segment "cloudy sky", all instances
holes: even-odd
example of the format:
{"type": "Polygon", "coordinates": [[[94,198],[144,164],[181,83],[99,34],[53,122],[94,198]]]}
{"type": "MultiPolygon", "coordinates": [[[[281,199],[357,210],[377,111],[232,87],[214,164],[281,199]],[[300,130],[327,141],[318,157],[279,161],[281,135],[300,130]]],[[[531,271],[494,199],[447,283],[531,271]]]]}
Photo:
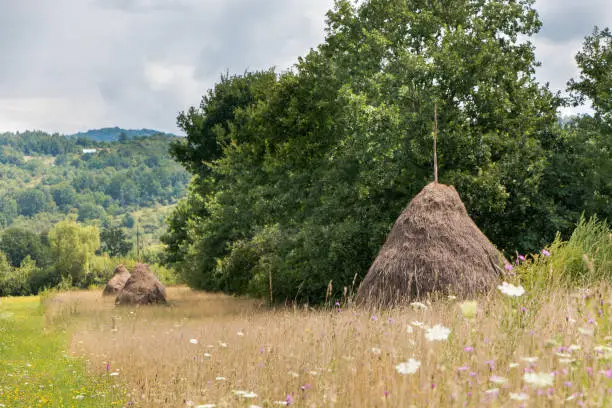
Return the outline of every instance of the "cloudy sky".
{"type": "MultiPolygon", "coordinates": [[[[202,94],[216,82],[222,72],[241,72],[275,66],[281,70],[288,68],[301,56],[324,39],[324,13],[332,6],[333,0],[62,0],[45,1],[25,0],[0,0],[0,131],[39,129],[52,132],[69,133],[100,127],[150,128],[177,133],[175,119],[178,112],[199,103],[202,94]]],[[[536,5],[545,26],[534,40],[538,59],[543,63],[537,74],[540,82],[549,82],[552,89],[564,89],[568,79],[577,73],[573,58],[585,35],[591,32],[594,25],[605,26],[612,22],[612,0],[538,0],[536,5]]]]}

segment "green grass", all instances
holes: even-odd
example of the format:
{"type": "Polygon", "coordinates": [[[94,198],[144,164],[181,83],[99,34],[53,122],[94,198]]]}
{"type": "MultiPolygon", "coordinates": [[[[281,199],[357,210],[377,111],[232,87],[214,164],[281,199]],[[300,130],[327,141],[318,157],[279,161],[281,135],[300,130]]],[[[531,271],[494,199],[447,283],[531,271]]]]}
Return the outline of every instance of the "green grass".
{"type": "Polygon", "coordinates": [[[69,345],[69,333],[65,330],[56,330],[45,327],[45,321],[38,297],[25,297],[21,298],[0,298],[0,407],[107,407],[124,405],[125,389],[117,378],[102,374],[98,375],[88,374],[85,361],[70,356],[69,345]]]}

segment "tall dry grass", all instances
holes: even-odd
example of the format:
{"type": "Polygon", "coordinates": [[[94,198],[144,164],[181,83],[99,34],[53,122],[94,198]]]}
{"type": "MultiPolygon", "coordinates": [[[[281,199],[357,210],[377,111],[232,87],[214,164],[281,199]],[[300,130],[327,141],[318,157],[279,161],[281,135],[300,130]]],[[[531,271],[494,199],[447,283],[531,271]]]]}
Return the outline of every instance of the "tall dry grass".
{"type": "Polygon", "coordinates": [[[301,407],[439,407],[513,406],[562,406],[579,403],[594,406],[612,405],[612,349],[610,345],[610,287],[600,285],[589,291],[569,291],[562,289],[510,298],[497,291],[479,300],[475,318],[465,318],[456,300],[441,301],[424,309],[412,307],[381,312],[356,309],[306,310],[302,308],[269,310],[254,301],[194,292],[185,288],[172,288],[167,292],[172,307],[113,308],[112,300],[103,299],[98,292],[78,292],[62,294],[44,301],[49,325],[73,328],[72,353],[86,357],[93,372],[112,374],[127,385],[132,404],[145,407],[176,407],[192,405],[214,404],[218,407],[279,406],[285,404],[301,407]],[[452,330],[447,340],[427,341],[427,326],[431,327],[440,324],[452,330]],[[410,358],[421,361],[417,373],[401,375],[395,367],[410,358]],[[538,389],[523,376],[529,372],[554,374],[538,389]]]}

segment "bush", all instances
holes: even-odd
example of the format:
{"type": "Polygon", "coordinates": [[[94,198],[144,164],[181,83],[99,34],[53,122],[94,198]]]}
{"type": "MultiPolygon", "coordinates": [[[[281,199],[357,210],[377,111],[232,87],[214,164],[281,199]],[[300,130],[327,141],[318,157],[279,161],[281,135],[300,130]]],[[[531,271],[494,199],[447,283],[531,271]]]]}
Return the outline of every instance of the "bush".
{"type": "Polygon", "coordinates": [[[534,255],[517,270],[522,283],[529,289],[543,290],[561,286],[588,286],[603,280],[612,282],[612,231],[606,221],[600,221],[594,216],[587,221],[583,216],[568,241],[561,241],[559,235],[547,250],[543,250],[541,254],[534,255]]]}

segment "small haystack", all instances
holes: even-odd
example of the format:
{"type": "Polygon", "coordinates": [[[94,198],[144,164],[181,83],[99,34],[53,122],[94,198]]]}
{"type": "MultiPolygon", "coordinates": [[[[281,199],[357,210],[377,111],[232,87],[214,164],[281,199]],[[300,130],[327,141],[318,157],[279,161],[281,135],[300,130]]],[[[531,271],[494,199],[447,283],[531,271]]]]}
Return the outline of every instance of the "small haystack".
{"type": "Polygon", "coordinates": [[[393,306],[412,301],[434,292],[462,297],[467,297],[493,289],[503,274],[505,260],[501,254],[478,228],[469,216],[464,205],[454,187],[435,183],[431,183],[425,187],[409,204],[396,221],[387,239],[369,270],[357,293],[357,303],[375,306],[393,306]]]}
{"type": "Polygon", "coordinates": [[[136,264],[131,275],[118,295],[115,302],[118,305],[129,305],[162,304],[166,304],[166,293],[164,287],[151,271],[147,264],[136,264]]]}
{"type": "Polygon", "coordinates": [[[119,264],[114,271],[114,275],[108,282],[103,291],[103,296],[114,295],[121,291],[124,286],[126,282],[130,277],[130,274],[128,270],[123,264],[119,264]]]}

